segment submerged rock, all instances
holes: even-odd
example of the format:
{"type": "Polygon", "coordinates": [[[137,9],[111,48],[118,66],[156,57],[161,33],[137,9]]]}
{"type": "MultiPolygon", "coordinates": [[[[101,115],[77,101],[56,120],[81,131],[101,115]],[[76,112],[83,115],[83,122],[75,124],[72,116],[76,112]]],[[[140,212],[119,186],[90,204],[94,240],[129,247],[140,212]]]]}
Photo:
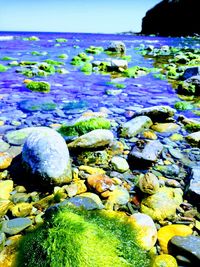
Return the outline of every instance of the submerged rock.
{"type": "Polygon", "coordinates": [[[139,116],[135,118],[134,118],[127,122],[122,125],[121,131],[120,135],[123,137],[128,137],[128,138],[132,137],[136,135],[146,128],[148,128],[153,124],[150,118],[146,116],[139,116]]]}
{"type": "Polygon", "coordinates": [[[29,135],[25,142],[23,146],[22,153],[22,160],[27,170],[33,177],[33,179],[39,179],[41,186],[44,182],[49,185],[52,184],[62,184],[70,182],[72,178],[71,175],[71,166],[68,149],[66,144],[63,138],[55,131],[47,127],[38,127],[29,135]]]}
{"type": "Polygon", "coordinates": [[[144,108],[134,113],[134,117],[139,116],[147,116],[151,118],[153,122],[159,122],[166,121],[167,118],[173,117],[176,112],[176,110],[168,106],[154,106],[152,107],[144,108]]]}
{"type": "Polygon", "coordinates": [[[75,149],[80,148],[84,149],[89,148],[96,148],[108,145],[113,141],[114,137],[113,133],[109,130],[99,129],[91,131],[90,132],[80,136],[74,141],[68,144],[68,147],[71,149],[75,149]]]}

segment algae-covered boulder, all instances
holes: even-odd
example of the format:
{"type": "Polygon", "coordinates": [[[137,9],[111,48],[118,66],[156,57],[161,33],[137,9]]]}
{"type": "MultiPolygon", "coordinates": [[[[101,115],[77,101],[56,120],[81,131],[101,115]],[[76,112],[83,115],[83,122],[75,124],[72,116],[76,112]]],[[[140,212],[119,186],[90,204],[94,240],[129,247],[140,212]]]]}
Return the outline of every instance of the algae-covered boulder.
{"type": "Polygon", "coordinates": [[[27,83],[26,87],[32,91],[47,93],[50,91],[50,84],[48,82],[40,81],[31,81],[27,83]]]}
{"type": "Polygon", "coordinates": [[[110,129],[111,125],[109,120],[104,118],[98,117],[94,118],[91,118],[79,121],[72,125],[63,125],[59,128],[58,132],[62,134],[64,136],[77,136],[85,134],[93,130],[98,129],[110,129]]]}
{"type": "Polygon", "coordinates": [[[158,190],[158,192],[152,195],[146,197],[142,200],[141,205],[141,212],[146,214],[152,217],[153,220],[162,220],[173,217],[175,216],[177,207],[182,203],[183,199],[182,197],[183,193],[181,189],[177,188],[169,188],[163,187],[158,190]]]}
{"type": "Polygon", "coordinates": [[[25,142],[23,146],[22,153],[22,157],[23,163],[28,171],[34,179],[40,181],[41,185],[45,183],[46,185],[55,184],[63,184],[71,181],[71,166],[68,149],[64,139],[62,138],[60,134],[53,130],[47,127],[38,127],[29,135],[25,142]]]}
{"type": "Polygon", "coordinates": [[[19,252],[16,266],[34,266],[37,262],[37,266],[52,267],[62,266],[73,267],[100,267],[104,266],[109,267],[126,267],[130,266],[141,267],[146,267],[150,265],[148,254],[137,246],[135,240],[135,231],[128,222],[127,216],[119,214],[115,212],[95,211],[86,211],[72,207],[66,206],[66,207],[57,209],[47,213],[45,224],[35,231],[24,236],[19,246],[19,252]]]}

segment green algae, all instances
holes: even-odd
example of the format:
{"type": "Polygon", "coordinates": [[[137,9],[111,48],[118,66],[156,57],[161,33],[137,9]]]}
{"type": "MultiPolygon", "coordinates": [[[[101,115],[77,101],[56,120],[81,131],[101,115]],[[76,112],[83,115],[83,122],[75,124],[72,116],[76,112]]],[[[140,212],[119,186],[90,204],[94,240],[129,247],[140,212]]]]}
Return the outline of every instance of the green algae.
{"type": "Polygon", "coordinates": [[[47,214],[45,224],[35,231],[25,235],[19,245],[19,251],[16,266],[41,267],[56,267],[60,266],[71,267],[100,267],[104,266],[109,267],[135,267],[145,267],[150,266],[150,262],[148,254],[137,246],[135,240],[135,233],[127,221],[127,217],[117,215],[117,213],[101,211],[86,211],[71,206],[67,206],[58,209],[47,214]]]}
{"type": "Polygon", "coordinates": [[[200,123],[190,123],[186,125],[185,124],[185,129],[190,132],[195,132],[200,131],[200,123]]]}
{"type": "Polygon", "coordinates": [[[99,54],[104,51],[104,48],[103,47],[99,47],[91,46],[85,50],[87,53],[95,54],[99,54]]]}
{"type": "Polygon", "coordinates": [[[16,60],[17,59],[12,57],[6,56],[2,58],[1,59],[1,60],[8,61],[12,60],[16,60]]]}
{"type": "Polygon", "coordinates": [[[149,73],[149,69],[145,67],[136,66],[132,66],[134,67],[129,68],[123,72],[124,76],[131,78],[135,78],[141,75],[147,75],[145,74],[149,73]]]}
{"type": "Polygon", "coordinates": [[[50,65],[57,66],[61,66],[65,64],[62,62],[50,59],[48,59],[44,61],[50,65]]]}
{"type": "Polygon", "coordinates": [[[4,72],[8,70],[8,67],[4,66],[5,65],[0,64],[0,72],[4,72]]]}
{"type": "Polygon", "coordinates": [[[40,81],[32,81],[30,82],[25,86],[32,91],[47,93],[50,91],[50,84],[48,82],[40,81]]]}
{"type": "Polygon", "coordinates": [[[68,55],[66,54],[62,54],[58,56],[58,58],[65,59],[69,58],[68,57],[68,55]]]}
{"type": "Polygon", "coordinates": [[[29,37],[26,37],[22,38],[22,40],[27,41],[39,41],[40,40],[39,37],[33,36],[29,37]]]}
{"type": "Polygon", "coordinates": [[[90,74],[92,72],[93,68],[91,63],[87,62],[85,64],[84,62],[83,68],[82,66],[81,71],[87,74],[90,74]]]}
{"type": "Polygon", "coordinates": [[[67,42],[67,39],[63,38],[57,38],[56,41],[58,43],[63,43],[67,42]]]}
{"type": "Polygon", "coordinates": [[[86,120],[80,121],[78,122],[73,125],[63,125],[59,128],[58,132],[65,136],[77,136],[82,135],[96,129],[110,129],[111,125],[109,120],[104,118],[91,118],[86,120]]]}
{"type": "Polygon", "coordinates": [[[79,66],[83,64],[84,62],[88,62],[91,61],[91,57],[86,54],[87,53],[81,52],[83,53],[80,53],[72,58],[71,63],[73,65],[79,66]]]}
{"type": "Polygon", "coordinates": [[[174,107],[178,110],[192,110],[193,109],[193,105],[190,103],[183,101],[179,101],[175,103],[174,107]]]}

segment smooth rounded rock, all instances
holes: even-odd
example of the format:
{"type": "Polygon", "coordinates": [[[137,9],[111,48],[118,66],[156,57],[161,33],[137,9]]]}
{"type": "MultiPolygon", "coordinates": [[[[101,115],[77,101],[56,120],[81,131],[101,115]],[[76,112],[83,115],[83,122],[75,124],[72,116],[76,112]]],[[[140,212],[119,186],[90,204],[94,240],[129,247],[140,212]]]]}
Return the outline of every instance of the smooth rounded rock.
{"type": "Polygon", "coordinates": [[[11,180],[7,180],[3,181],[0,181],[0,199],[9,199],[10,195],[11,191],[12,193],[13,187],[13,181],[11,180]]]}
{"type": "Polygon", "coordinates": [[[127,161],[125,161],[127,160],[119,156],[114,156],[111,160],[111,164],[114,170],[122,173],[127,171],[129,169],[129,165],[127,161]]]}
{"type": "Polygon", "coordinates": [[[38,127],[29,135],[24,144],[22,151],[22,160],[28,172],[36,179],[48,185],[53,184],[62,184],[70,182],[72,178],[71,170],[71,166],[69,154],[67,146],[64,140],[59,133],[49,128],[45,127],[38,127]]]}
{"type": "Polygon", "coordinates": [[[1,227],[2,232],[7,233],[5,234],[13,235],[17,234],[22,231],[29,226],[32,225],[32,221],[28,218],[15,218],[17,219],[13,219],[5,221],[2,222],[2,229],[1,227]]]}
{"type": "Polygon", "coordinates": [[[155,244],[157,240],[157,230],[155,225],[151,217],[145,214],[141,213],[136,213],[132,215],[131,215],[129,219],[129,221],[134,230],[136,234],[136,239],[140,247],[146,250],[150,250],[155,244]]]}
{"type": "Polygon", "coordinates": [[[139,187],[142,192],[146,193],[151,195],[155,193],[159,190],[159,181],[158,179],[154,174],[150,173],[146,173],[145,175],[140,177],[139,182],[139,187]]]}

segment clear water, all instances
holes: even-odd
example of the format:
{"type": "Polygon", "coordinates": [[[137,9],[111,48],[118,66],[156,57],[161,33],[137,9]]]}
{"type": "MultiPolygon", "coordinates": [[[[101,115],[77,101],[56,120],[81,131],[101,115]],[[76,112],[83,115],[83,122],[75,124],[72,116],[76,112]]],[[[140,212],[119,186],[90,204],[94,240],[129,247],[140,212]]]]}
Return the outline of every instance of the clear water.
{"type": "MultiPolygon", "coordinates": [[[[113,117],[124,117],[129,110],[135,110],[141,107],[147,107],[155,105],[168,105],[173,106],[179,99],[175,91],[167,81],[157,79],[151,74],[134,79],[129,77],[118,82],[126,85],[121,94],[115,96],[107,95],[105,90],[116,89],[106,83],[113,80],[109,75],[103,75],[95,73],[90,75],[86,75],[79,70],[79,68],[70,64],[71,59],[90,45],[107,47],[110,41],[115,40],[121,40],[127,45],[127,55],[131,55],[133,59],[129,63],[130,67],[136,65],[148,67],[153,67],[153,60],[146,59],[134,49],[141,44],[159,46],[163,45],[178,46],[186,46],[199,47],[198,42],[192,39],[178,38],[145,37],[139,36],[71,33],[7,33],[3,32],[0,36],[13,36],[13,40],[0,40],[0,58],[7,56],[15,58],[19,61],[36,61],[40,62],[46,59],[53,59],[65,62],[65,67],[69,72],[69,74],[57,74],[46,77],[35,77],[32,79],[47,81],[51,84],[51,92],[47,94],[32,92],[26,88],[23,82],[26,77],[23,75],[15,72],[17,67],[12,67],[8,71],[0,73],[0,119],[9,125],[14,120],[20,121],[21,126],[42,125],[47,125],[53,122],[68,122],[79,116],[82,111],[87,110],[99,111],[100,107],[105,107],[111,110],[113,117]],[[20,103],[27,100],[36,101],[46,100],[55,102],[57,106],[56,110],[52,111],[43,110],[41,111],[29,112],[22,109],[20,103]],[[21,39],[24,37],[29,37],[33,35],[39,37],[41,41],[25,41],[21,39]],[[55,46],[56,43],[55,38],[65,38],[69,41],[60,44],[60,46],[55,46]],[[48,52],[46,56],[35,56],[31,55],[31,51],[48,52]],[[61,54],[66,54],[69,56],[67,60],[62,60],[57,57],[61,54]],[[80,106],[72,106],[70,101],[79,101],[80,106]],[[79,48],[74,48],[74,46],[79,46],[79,48]]],[[[107,59],[109,56],[103,53],[94,57],[96,59],[107,59]]],[[[10,61],[4,61],[0,60],[0,64],[6,65],[10,61]]],[[[187,115],[194,116],[190,111],[187,115]]]]}

